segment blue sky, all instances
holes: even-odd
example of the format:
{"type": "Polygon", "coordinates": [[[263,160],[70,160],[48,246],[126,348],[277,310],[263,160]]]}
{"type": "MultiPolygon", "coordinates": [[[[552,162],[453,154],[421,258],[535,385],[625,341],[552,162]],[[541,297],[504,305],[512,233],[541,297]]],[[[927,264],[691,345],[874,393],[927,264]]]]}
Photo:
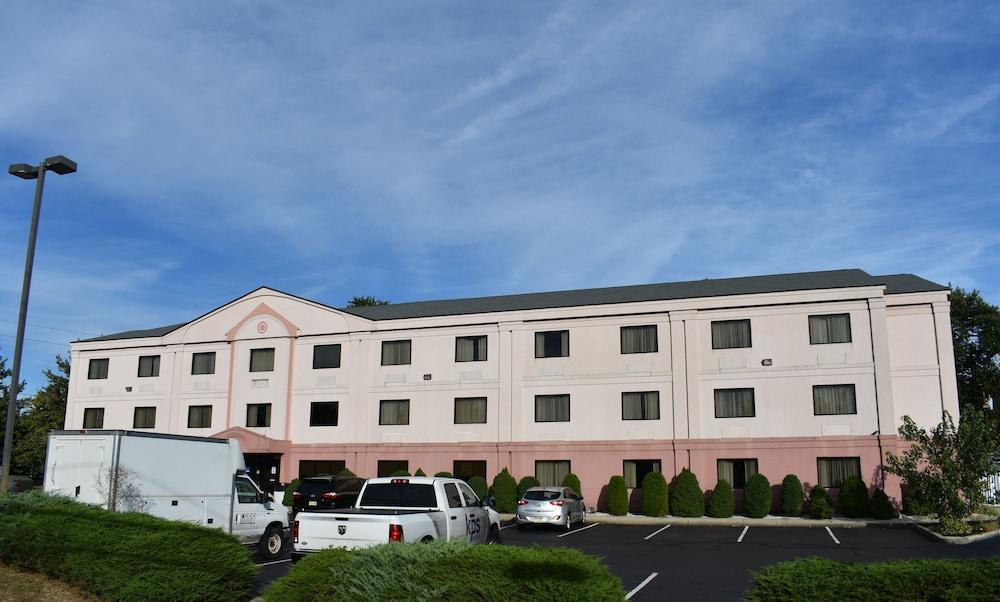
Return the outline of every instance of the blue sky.
{"type": "MultiPolygon", "coordinates": [[[[341,307],[355,293],[403,301],[851,267],[878,273],[913,272],[944,283],[979,289],[994,303],[1000,302],[1000,35],[1000,8],[990,3],[581,3],[462,3],[159,2],[33,3],[5,7],[0,27],[0,159],[11,164],[63,153],[80,162],[78,174],[47,179],[23,373],[31,390],[44,383],[41,374],[74,338],[185,321],[264,284],[341,307]]],[[[32,184],[5,175],[0,189],[0,355],[11,355],[32,191],[32,184]]]]}

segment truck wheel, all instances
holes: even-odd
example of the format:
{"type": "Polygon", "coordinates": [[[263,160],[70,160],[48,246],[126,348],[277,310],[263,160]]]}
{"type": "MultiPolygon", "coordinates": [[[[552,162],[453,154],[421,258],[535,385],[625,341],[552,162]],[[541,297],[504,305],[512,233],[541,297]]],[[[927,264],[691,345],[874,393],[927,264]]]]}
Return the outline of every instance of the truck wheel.
{"type": "Polygon", "coordinates": [[[500,533],[498,528],[492,527],[489,532],[485,543],[489,545],[499,545],[503,543],[500,533]]]}
{"type": "Polygon", "coordinates": [[[258,552],[261,557],[266,560],[272,560],[279,557],[284,546],[284,541],[282,529],[276,525],[271,525],[265,531],[258,545],[258,552]]]}

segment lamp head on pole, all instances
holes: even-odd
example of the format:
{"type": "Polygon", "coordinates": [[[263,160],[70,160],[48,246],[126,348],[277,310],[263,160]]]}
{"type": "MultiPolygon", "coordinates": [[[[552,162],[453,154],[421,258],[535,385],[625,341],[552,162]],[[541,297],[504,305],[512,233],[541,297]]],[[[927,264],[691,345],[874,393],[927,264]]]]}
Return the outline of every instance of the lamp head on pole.
{"type": "Polygon", "coordinates": [[[77,163],[61,154],[45,159],[44,163],[45,169],[56,173],[60,175],[64,175],[76,172],[77,170],[77,163]]]}
{"type": "Polygon", "coordinates": [[[9,165],[9,173],[23,179],[36,179],[38,176],[38,167],[23,163],[18,163],[9,165]]]}

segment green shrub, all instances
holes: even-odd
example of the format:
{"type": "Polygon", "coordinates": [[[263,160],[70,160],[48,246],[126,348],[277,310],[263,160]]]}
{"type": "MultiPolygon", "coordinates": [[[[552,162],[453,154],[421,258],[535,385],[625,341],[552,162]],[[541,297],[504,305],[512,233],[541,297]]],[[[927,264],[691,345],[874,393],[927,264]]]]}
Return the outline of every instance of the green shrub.
{"type": "Polygon", "coordinates": [[[782,514],[795,517],[801,516],[804,502],[804,495],[802,483],[797,476],[793,474],[789,474],[784,477],[781,487],[781,504],[782,514]]]}
{"type": "Polygon", "coordinates": [[[819,558],[811,558],[779,563],[752,574],[752,585],[745,595],[745,599],[751,602],[781,600],[807,600],[813,602],[852,600],[995,600],[1000,587],[1000,557],[987,559],[957,560],[906,560],[872,563],[848,563],[819,558]]]}
{"type": "Polygon", "coordinates": [[[676,516],[687,517],[701,517],[704,512],[704,495],[696,476],[688,468],[684,468],[675,478],[670,488],[670,500],[669,505],[671,513],[676,516]]]}
{"type": "Polygon", "coordinates": [[[488,486],[486,480],[477,475],[472,477],[468,480],[468,484],[481,500],[488,495],[488,486]]]}
{"type": "Polygon", "coordinates": [[[425,472],[420,468],[418,467],[417,471],[415,472],[413,476],[421,477],[425,477],[427,476],[425,472]]]}
{"type": "Polygon", "coordinates": [[[735,509],[735,499],[732,487],[727,480],[723,479],[717,483],[715,488],[713,489],[708,507],[708,516],[718,518],[727,518],[733,516],[735,509]]]}
{"type": "Polygon", "coordinates": [[[514,513],[517,509],[517,483],[505,467],[494,479],[492,489],[495,500],[495,508],[497,512],[504,513],[514,513]]]}
{"type": "Polygon", "coordinates": [[[822,486],[817,484],[811,489],[809,499],[809,514],[812,519],[828,519],[832,517],[833,510],[831,501],[828,491],[822,486]]]}
{"type": "Polygon", "coordinates": [[[659,517],[668,515],[669,511],[669,504],[668,485],[662,473],[658,472],[649,472],[643,479],[641,484],[642,488],[642,512],[647,516],[659,517]]]}
{"type": "Polygon", "coordinates": [[[839,495],[839,503],[841,511],[845,516],[852,518],[860,518],[866,516],[869,504],[868,490],[861,478],[853,475],[842,480],[839,495]]]}
{"type": "Polygon", "coordinates": [[[969,524],[960,519],[946,516],[941,518],[935,530],[941,534],[947,536],[963,536],[973,534],[973,529],[969,524]]]}
{"type": "Polygon", "coordinates": [[[522,498],[527,490],[533,487],[538,487],[542,484],[533,476],[524,476],[519,482],[517,487],[518,499],[522,498]]]}
{"type": "Polygon", "coordinates": [[[437,541],[424,545],[387,544],[352,551],[329,549],[307,557],[295,565],[286,576],[274,582],[263,594],[267,602],[303,602],[371,600],[441,600],[447,602],[474,600],[505,602],[513,599],[534,600],[624,600],[621,582],[609,573],[608,568],[592,557],[570,548],[555,548],[475,545],[457,541],[437,541]]]}
{"type": "Polygon", "coordinates": [[[338,476],[355,477],[356,475],[349,469],[345,467],[343,470],[338,473],[338,476]]]}
{"type": "Polygon", "coordinates": [[[627,486],[623,476],[618,475],[611,477],[607,488],[607,506],[609,514],[617,516],[623,516],[627,514],[629,505],[627,486]]]}
{"type": "Polygon", "coordinates": [[[248,550],[220,529],[208,528],[137,513],[115,513],[60,497],[31,492],[0,496],[0,562],[24,570],[44,573],[51,577],[70,583],[103,599],[121,601],[172,600],[241,600],[247,595],[257,571],[248,550]]]}
{"type": "Polygon", "coordinates": [[[771,486],[767,478],[762,473],[756,473],[747,479],[744,490],[744,509],[746,516],[753,518],[761,518],[769,514],[772,507],[773,501],[771,486]]]}
{"type": "Polygon", "coordinates": [[[442,471],[435,473],[434,477],[445,478],[453,478],[453,474],[447,471],[442,471]]]}
{"type": "Polygon", "coordinates": [[[934,514],[931,504],[922,496],[916,488],[904,486],[902,500],[903,512],[908,515],[915,516],[928,516],[934,514]]]}
{"type": "Polygon", "coordinates": [[[388,476],[393,477],[407,477],[411,476],[411,475],[408,470],[400,469],[396,471],[395,471],[388,476]]]}
{"type": "Polygon", "coordinates": [[[582,488],[580,480],[578,476],[573,473],[568,473],[562,481],[561,486],[569,488],[576,492],[576,494],[582,496],[582,488]]]}
{"type": "Polygon", "coordinates": [[[897,516],[895,509],[891,501],[882,489],[876,489],[872,495],[869,506],[869,515],[874,518],[880,520],[886,520],[896,518],[897,516]]]}
{"type": "Polygon", "coordinates": [[[293,504],[294,500],[294,493],[297,489],[299,485],[300,481],[299,479],[293,479],[287,486],[283,494],[282,505],[290,508],[293,504]]]}

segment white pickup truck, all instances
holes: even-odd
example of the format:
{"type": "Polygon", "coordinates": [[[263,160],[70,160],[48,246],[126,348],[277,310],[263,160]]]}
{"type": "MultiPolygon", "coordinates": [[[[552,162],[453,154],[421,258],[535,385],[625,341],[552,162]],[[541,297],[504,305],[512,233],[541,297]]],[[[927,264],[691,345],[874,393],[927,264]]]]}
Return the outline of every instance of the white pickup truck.
{"type": "Polygon", "coordinates": [[[491,497],[481,501],[474,491],[462,480],[450,478],[422,477],[387,477],[368,480],[362,489],[354,508],[299,512],[292,525],[293,559],[330,547],[357,548],[389,542],[426,542],[441,539],[493,544],[501,543],[499,514],[490,507],[491,497]]]}

